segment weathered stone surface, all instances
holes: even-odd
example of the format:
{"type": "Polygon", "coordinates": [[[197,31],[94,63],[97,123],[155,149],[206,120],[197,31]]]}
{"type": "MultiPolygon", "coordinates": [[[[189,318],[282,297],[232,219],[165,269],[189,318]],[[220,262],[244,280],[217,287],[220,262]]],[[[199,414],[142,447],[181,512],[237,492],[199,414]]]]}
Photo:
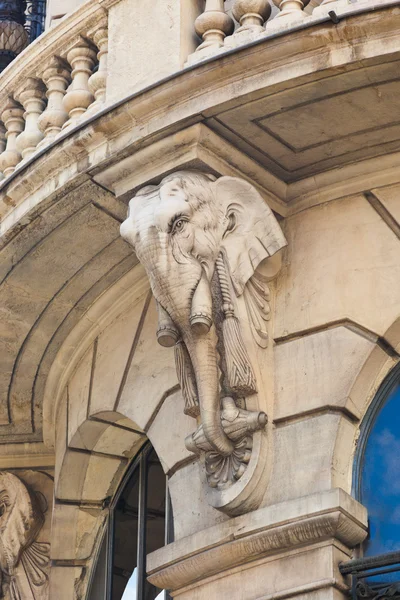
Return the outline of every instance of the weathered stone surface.
{"type": "MultiPolygon", "coordinates": [[[[313,561],[308,553],[314,551],[306,546],[325,536],[334,538],[345,546],[351,546],[362,541],[366,535],[367,522],[365,509],[340,489],[332,489],[326,492],[307,496],[258,510],[249,515],[241,516],[182,539],[151,554],[148,558],[148,568],[151,580],[159,585],[178,590],[187,586],[199,587],[197,592],[199,598],[205,598],[205,589],[209,591],[206,584],[199,582],[223,570],[227,579],[224,583],[225,590],[231,575],[236,583],[235,570],[226,572],[240,564],[246,555],[246,562],[255,561],[255,569],[260,563],[260,559],[268,555],[285,561],[284,553],[301,544],[303,550],[291,556],[292,560],[299,559],[303,564],[303,569],[293,573],[293,579],[298,584],[315,581],[316,573],[311,570],[311,579],[308,580],[309,572],[305,565],[312,565],[313,561]]],[[[250,592],[253,585],[263,587],[265,595],[292,587],[289,583],[292,576],[288,574],[284,577],[273,578],[268,585],[265,580],[243,583],[249,598],[253,597],[250,592]],[[275,585],[281,586],[278,590],[275,585]]],[[[337,568],[334,561],[328,559],[325,564],[332,578],[332,570],[337,574],[337,568]]],[[[328,542],[326,547],[329,554],[333,549],[332,542],[328,542]]],[[[244,573],[239,571],[241,580],[244,573]]]]}
{"type": "Polygon", "coordinates": [[[352,459],[355,446],[356,426],[346,418],[337,413],[329,412],[318,414],[285,423],[275,429],[273,443],[274,463],[270,480],[264,499],[263,504],[273,503],[303,496],[309,493],[322,491],[338,486],[350,491],[351,484],[348,467],[352,459]]]}
{"type": "Polygon", "coordinates": [[[400,205],[399,201],[400,191],[400,185],[395,185],[382,188],[374,191],[384,206],[394,219],[400,227],[400,205]]]}
{"type": "Polygon", "coordinates": [[[285,231],[288,241],[287,262],[281,273],[278,286],[275,337],[280,338],[337,321],[349,319],[381,336],[397,317],[400,298],[400,267],[398,259],[399,240],[363,196],[355,196],[330,203],[299,213],[286,221],[285,231]]]}
{"type": "Polygon", "coordinates": [[[341,411],[356,420],[360,417],[359,410],[354,404],[350,396],[351,387],[367,358],[375,347],[374,343],[352,330],[341,326],[291,340],[275,346],[275,379],[276,380],[274,422],[282,422],[309,413],[329,409],[341,411]],[[287,365],[293,365],[290,370],[287,365]]]}
{"type": "MultiPolygon", "coordinates": [[[[127,466],[148,433],[169,476],[177,542],[148,560],[154,576],[186,600],[211,598],[341,600],[348,591],[336,567],[365,536],[366,514],[333,486],[350,492],[353,459],[360,423],[385,376],[397,362],[400,345],[398,233],[399,129],[397,116],[399,55],[398,8],[393,1],[382,11],[383,0],[375,0],[372,11],[366,2],[336,3],[342,21],[336,26],[305,17],[312,27],[272,39],[266,30],[264,42],[244,48],[242,41],[257,38],[235,35],[231,53],[180,72],[198,42],[192,25],[204,7],[204,0],[140,2],[129,0],[87,0],[28,49],[0,76],[0,105],[4,108],[7,95],[20,91],[31,105],[34,95],[23,84],[32,76],[41,78],[56,54],[73,62],[84,36],[91,68],[99,49],[91,46],[97,29],[108,20],[110,47],[108,74],[101,65],[108,102],[123,101],[87,124],[83,104],[78,105],[77,130],[64,130],[51,148],[44,146],[0,185],[1,275],[7,277],[0,289],[1,316],[0,431],[0,466],[20,474],[29,466],[47,477],[55,465],[57,509],[47,513],[43,536],[53,515],[51,600],[83,599],[103,521],[102,502],[114,493],[127,466]],[[195,420],[183,415],[172,353],[156,346],[157,317],[153,300],[146,311],[148,284],[124,277],[137,260],[118,235],[119,224],[125,217],[127,199],[141,186],[156,183],[178,169],[198,169],[219,176],[239,177],[253,184],[279,219],[290,241],[275,297],[275,282],[267,303],[271,319],[262,331],[270,346],[254,350],[250,319],[240,314],[244,343],[254,365],[259,392],[248,397],[246,411],[261,405],[270,421],[252,448],[262,469],[245,516],[231,519],[208,505],[200,477],[204,467],[190,460],[182,439],[196,428],[195,420]],[[391,219],[363,196],[370,188],[391,219]],[[46,400],[44,445],[41,421],[43,396],[46,400]],[[361,9],[353,18],[344,13],[361,9]]],[[[49,19],[72,8],[73,1],[51,0],[49,19]]],[[[61,62],[65,86],[71,65],[61,62]]],[[[233,2],[228,0],[222,8],[232,15],[233,2]]],[[[245,482],[238,495],[241,502],[248,491],[245,482]]],[[[81,92],[89,102],[87,80],[81,92]]]]}
{"type": "Polygon", "coordinates": [[[162,402],[164,395],[167,391],[177,385],[173,354],[156,343],[157,315],[154,299],[150,301],[146,314],[142,316],[143,320],[143,326],[129,367],[126,381],[116,409],[136,423],[144,430],[151,424],[154,412],[162,402]]]}
{"type": "Polygon", "coordinates": [[[125,314],[121,315],[98,337],[96,351],[90,408],[90,414],[95,415],[100,412],[114,409],[123,381],[133,343],[139,322],[141,318],[145,300],[143,297],[138,303],[133,305],[125,314]]]}
{"type": "Polygon", "coordinates": [[[193,431],[193,419],[183,413],[184,401],[180,389],[166,397],[147,432],[148,437],[152,443],[162,463],[164,470],[167,474],[177,466],[181,461],[186,460],[194,455],[185,448],[185,438],[193,431]],[[165,431],[168,431],[168,436],[165,436],[165,431]]]}
{"type": "Polygon", "coordinates": [[[86,559],[91,557],[99,531],[99,524],[104,518],[104,512],[99,508],[89,507],[85,508],[74,505],[58,504],[56,502],[53,514],[54,533],[52,537],[52,546],[51,551],[53,560],[66,560],[70,559],[81,560],[86,559]]]}
{"type": "Polygon", "coordinates": [[[174,514],[174,529],[175,539],[178,540],[199,531],[228,520],[227,516],[208,505],[200,477],[200,466],[196,460],[181,468],[169,478],[168,482],[174,514]]]}

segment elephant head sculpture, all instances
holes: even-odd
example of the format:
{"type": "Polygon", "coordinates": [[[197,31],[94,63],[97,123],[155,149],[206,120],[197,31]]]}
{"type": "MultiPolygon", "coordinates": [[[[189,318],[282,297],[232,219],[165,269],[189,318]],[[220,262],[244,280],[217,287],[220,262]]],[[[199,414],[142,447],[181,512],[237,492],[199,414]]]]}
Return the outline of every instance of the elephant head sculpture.
{"type": "MultiPolygon", "coordinates": [[[[39,593],[34,595],[32,591],[33,587],[42,588],[47,582],[46,569],[49,563],[48,552],[48,544],[35,542],[44,522],[44,515],[40,497],[36,494],[15,475],[7,472],[0,472],[0,567],[1,579],[5,579],[8,590],[6,597],[15,600],[34,598],[36,600],[43,596],[39,593]]],[[[0,588],[0,597],[4,597],[4,586],[2,581],[0,588]]]]}
{"type": "Polygon", "coordinates": [[[221,425],[219,376],[215,329],[213,325],[213,303],[212,282],[218,259],[223,259],[230,288],[239,297],[260,263],[286,245],[286,240],[273,214],[255,188],[246,181],[231,177],[218,178],[197,171],[181,171],[169,175],[157,186],[148,186],[140,190],[130,202],[128,216],[121,226],[121,236],[134,247],[137,257],[145,268],[159,309],[159,343],[168,346],[183,340],[192,367],[198,395],[203,433],[211,449],[223,456],[230,456],[234,446],[221,425]]]}

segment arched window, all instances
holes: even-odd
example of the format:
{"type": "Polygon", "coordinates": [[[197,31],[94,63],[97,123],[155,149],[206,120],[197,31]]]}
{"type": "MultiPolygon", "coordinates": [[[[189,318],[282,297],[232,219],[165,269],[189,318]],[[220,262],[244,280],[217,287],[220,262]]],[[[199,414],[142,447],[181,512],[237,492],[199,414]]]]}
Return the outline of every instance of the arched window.
{"type": "Polygon", "coordinates": [[[360,434],[356,474],[356,498],[368,509],[369,519],[369,536],[364,545],[364,556],[370,556],[400,550],[400,369],[396,368],[389,376],[381,387],[365,418],[360,434]]]}
{"type": "Polygon", "coordinates": [[[355,461],[353,480],[354,496],[368,509],[369,527],[368,536],[362,547],[362,558],[351,561],[341,568],[342,573],[353,573],[353,597],[374,599],[390,597],[400,598],[400,363],[391,372],[380,387],[362,423],[355,461]]]}
{"type": "Polygon", "coordinates": [[[109,521],[103,540],[88,596],[88,600],[165,600],[169,597],[167,592],[154,587],[146,580],[146,555],[163,546],[171,541],[172,523],[171,507],[164,473],[159,460],[151,444],[147,443],[135,458],[110,506],[109,521]]]}

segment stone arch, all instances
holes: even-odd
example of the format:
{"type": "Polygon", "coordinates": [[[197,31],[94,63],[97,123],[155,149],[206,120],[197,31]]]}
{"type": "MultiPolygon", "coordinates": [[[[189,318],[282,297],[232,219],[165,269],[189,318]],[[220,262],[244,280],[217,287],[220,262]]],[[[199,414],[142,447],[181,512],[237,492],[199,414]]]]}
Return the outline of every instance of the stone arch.
{"type": "MultiPolygon", "coordinates": [[[[55,485],[51,548],[53,567],[51,572],[50,589],[51,597],[84,599],[92,566],[95,563],[107,520],[109,504],[130,464],[133,457],[137,454],[148,439],[144,432],[139,430],[135,423],[117,412],[100,413],[82,422],[68,440],[66,426],[64,439],[57,439],[57,467],[55,485]]],[[[68,424],[67,405],[59,413],[58,423],[61,427],[68,424]]]]}
{"type": "Polygon", "coordinates": [[[106,520],[108,503],[115,493],[132,459],[147,440],[151,442],[169,479],[173,511],[184,516],[176,524],[175,537],[182,537],[195,525],[197,530],[225,517],[208,506],[204,498],[196,460],[185,448],[184,439],[194,429],[194,421],[183,414],[183,400],[177,383],[173,352],[158,345],[156,339],[157,316],[155,302],[139,267],[134,269],[97,301],[63,343],[51,369],[45,395],[45,419],[47,444],[54,445],[56,457],[55,488],[55,504],[53,520],[51,594],[59,599],[83,598],[88,583],[91,566],[96,559],[106,520]]]}
{"type": "Polygon", "coordinates": [[[400,359],[400,316],[390,326],[382,337],[377,337],[373,348],[367,357],[362,367],[356,375],[349,392],[349,399],[354,409],[355,418],[351,423],[343,420],[338,429],[336,437],[333,455],[333,464],[338,464],[342,475],[341,479],[342,485],[348,493],[354,492],[353,485],[353,479],[354,459],[362,425],[369,409],[375,398],[380,387],[389,373],[399,365],[400,359]]]}

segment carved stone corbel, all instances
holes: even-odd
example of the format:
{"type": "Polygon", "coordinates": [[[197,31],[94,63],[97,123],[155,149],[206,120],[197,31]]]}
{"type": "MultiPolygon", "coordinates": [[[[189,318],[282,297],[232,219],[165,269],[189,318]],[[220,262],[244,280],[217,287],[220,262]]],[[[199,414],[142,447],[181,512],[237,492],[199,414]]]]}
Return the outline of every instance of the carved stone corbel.
{"type": "MultiPolygon", "coordinates": [[[[183,171],[169,175],[157,186],[148,186],[139,191],[130,203],[128,218],[121,226],[121,234],[134,248],[138,258],[147,271],[158,306],[159,322],[157,337],[162,346],[174,346],[177,373],[185,403],[184,413],[201,420],[196,431],[186,439],[186,447],[203,459],[208,486],[218,493],[233,488],[248,470],[254,453],[254,435],[265,428],[267,416],[263,410],[250,410],[246,406],[247,398],[251,399],[250,406],[256,408],[259,389],[256,374],[243,333],[243,326],[250,328],[256,348],[265,349],[268,344],[268,321],[270,317],[269,290],[267,281],[258,271],[259,266],[286,245],[286,240],[273,214],[254,187],[246,181],[230,177],[219,178],[196,171],[183,171]]],[[[224,511],[223,504],[216,499],[215,506],[224,511]]]]}
{"type": "Polygon", "coordinates": [[[0,597],[12,600],[48,600],[48,580],[50,543],[37,541],[44,523],[47,506],[47,502],[44,495],[35,491],[27,484],[14,474],[0,471],[0,597]]]}

